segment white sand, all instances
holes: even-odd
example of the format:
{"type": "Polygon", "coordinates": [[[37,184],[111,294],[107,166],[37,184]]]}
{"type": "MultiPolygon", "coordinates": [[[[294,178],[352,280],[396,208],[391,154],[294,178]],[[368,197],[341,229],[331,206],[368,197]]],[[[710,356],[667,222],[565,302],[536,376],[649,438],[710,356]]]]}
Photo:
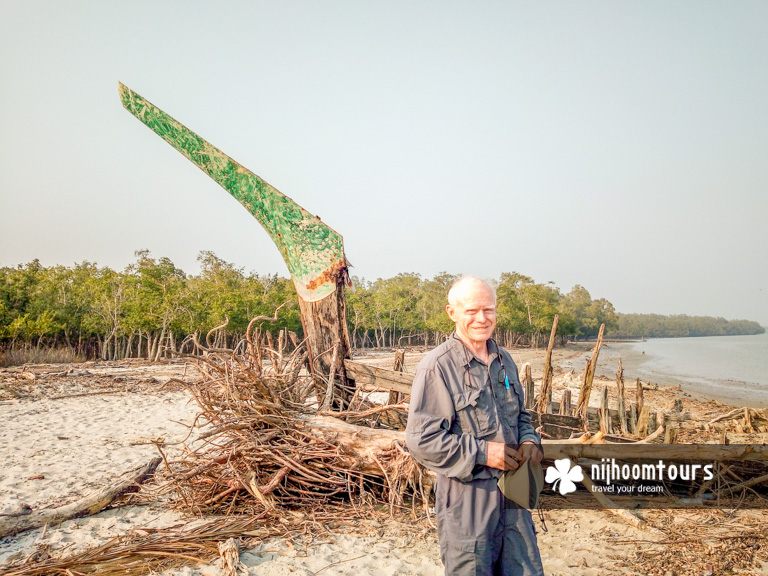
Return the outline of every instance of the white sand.
{"type": "MultiPolygon", "coordinates": [[[[34,510],[72,502],[93,490],[104,488],[125,472],[145,463],[158,454],[152,439],[164,438],[164,449],[171,458],[179,449],[198,410],[185,392],[147,394],[146,391],[56,399],[47,398],[0,401],[0,454],[3,464],[0,474],[0,513],[11,511],[26,503],[34,510]]],[[[324,576],[369,574],[388,576],[409,574],[438,575],[443,573],[436,534],[424,523],[409,528],[397,522],[372,520],[355,531],[328,531],[309,537],[270,540],[240,554],[251,575],[271,576],[320,574],[324,576]]],[[[631,574],[636,552],[643,547],[653,553],[653,544],[612,543],[623,540],[659,538],[656,533],[638,530],[603,510],[553,510],[545,513],[549,532],[542,532],[538,517],[539,542],[546,573],[550,576],[631,574]]],[[[104,543],[108,539],[136,528],[180,526],[191,520],[158,504],[151,506],[123,506],[44,530],[38,529],[0,540],[0,565],[45,550],[56,556],[104,543]]],[[[202,565],[170,571],[167,576],[220,576],[218,565],[202,565]]],[[[156,378],[161,382],[175,374],[166,374],[156,378]]]]}

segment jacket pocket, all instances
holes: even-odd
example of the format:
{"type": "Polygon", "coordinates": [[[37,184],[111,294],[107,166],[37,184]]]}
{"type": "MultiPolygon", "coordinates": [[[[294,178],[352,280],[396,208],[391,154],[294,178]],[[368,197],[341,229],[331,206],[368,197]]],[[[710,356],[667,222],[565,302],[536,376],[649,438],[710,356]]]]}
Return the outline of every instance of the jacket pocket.
{"type": "Polygon", "coordinates": [[[454,397],[454,405],[463,433],[468,433],[478,437],[483,437],[495,432],[498,426],[494,404],[490,391],[487,387],[482,389],[471,389],[459,396],[454,397]]]}

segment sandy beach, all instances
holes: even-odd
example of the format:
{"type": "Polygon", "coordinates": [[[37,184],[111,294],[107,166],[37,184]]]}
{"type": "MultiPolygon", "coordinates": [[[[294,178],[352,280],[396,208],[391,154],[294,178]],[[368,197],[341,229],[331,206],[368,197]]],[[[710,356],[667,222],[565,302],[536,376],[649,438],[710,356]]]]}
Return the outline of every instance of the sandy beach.
{"type": "MultiPolygon", "coordinates": [[[[158,455],[158,446],[170,461],[203,431],[193,426],[198,410],[187,391],[170,379],[196,379],[195,368],[182,362],[155,364],[127,362],[24,366],[0,371],[0,414],[4,425],[0,434],[0,455],[5,463],[0,474],[0,515],[39,510],[70,503],[117,480],[123,474],[158,455]]],[[[545,571],[550,576],[634,574],[674,575],[693,574],[768,574],[768,541],[754,538],[757,531],[765,534],[768,516],[763,510],[721,510],[646,511],[646,523],[638,528],[607,510],[550,509],[544,504],[544,524],[535,518],[545,571]],[[684,540],[698,534],[707,536],[684,540]]],[[[403,574],[443,574],[435,531],[426,519],[414,520],[407,514],[394,516],[372,509],[368,515],[350,515],[349,521],[319,526],[276,539],[245,538],[240,558],[248,574],[270,576],[289,574],[313,575],[370,574],[393,576],[403,574]]],[[[177,529],[202,520],[173,509],[163,499],[127,505],[122,501],[97,514],[0,539],[0,575],[25,560],[31,564],[44,557],[72,554],[106,542],[111,538],[148,529],[177,529]]],[[[646,400],[658,410],[668,410],[679,401],[695,421],[728,411],[728,407],[716,401],[695,398],[676,388],[650,388],[646,400]]],[[[568,386],[577,389],[579,373],[572,369],[589,350],[583,345],[555,351],[555,398],[568,386]]],[[[167,576],[218,576],[224,573],[217,561],[169,570],[167,576]]],[[[512,353],[519,363],[531,362],[535,378],[541,376],[543,350],[517,350],[512,353]]],[[[360,361],[391,368],[392,354],[374,353],[360,357],[360,361]]],[[[408,350],[405,369],[412,372],[422,353],[408,350]]],[[[609,378],[598,379],[596,386],[610,385],[609,378]]],[[[744,436],[739,440],[754,442],[761,436],[744,436]]]]}

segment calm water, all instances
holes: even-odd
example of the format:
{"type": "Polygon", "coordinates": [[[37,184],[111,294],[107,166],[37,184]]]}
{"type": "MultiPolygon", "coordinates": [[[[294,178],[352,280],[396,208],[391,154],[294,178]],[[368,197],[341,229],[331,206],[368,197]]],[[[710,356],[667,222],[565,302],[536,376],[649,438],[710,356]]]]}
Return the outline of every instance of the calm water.
{"type": "MultiPolygon", "coordinates": [[[[604,355],[601,351],[600,364],[621,357],[626,376],[631,379],[636,377],[664,385],[680,385],[688,392],[704,394],[738,404],[768,407],[768,333],[754,336],[740,336],[658,339],[629,343],[609,343],[604,355]]],[[[609,364],[600,371],[610,373],[609,364]]],[[[615,362],[612,369],[615,375],[615,362]]]]}

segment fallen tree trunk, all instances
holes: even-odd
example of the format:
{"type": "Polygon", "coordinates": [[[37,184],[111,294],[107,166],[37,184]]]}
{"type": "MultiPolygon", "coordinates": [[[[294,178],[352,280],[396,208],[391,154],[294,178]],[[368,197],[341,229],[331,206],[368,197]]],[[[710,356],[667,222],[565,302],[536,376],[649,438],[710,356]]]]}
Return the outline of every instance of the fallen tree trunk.
{"type": "MultiPolygon", "coordinates": [[[[636,442],[630,443],[608,443],[598,440],[590,445],[581,439],[568,440],[543,440],[544,458],[548,460],[563,458],[589,458],[593,459],[608,458],[624,459],[728,461],[750,460],[768,462],[768,445],[745,445],[687,444],[665,445],[636,442]]],[[[381,454],[392,449],[395,443],[406,447],[405,433],[401,431],[369,428],[347,423],[334,417],[311,417],[304,420],[305,425],[320,439],[340,447],[347,464],[351,469],[376,475],[382,474],[376,460],[381,454]]]]}
{"type": "Polygon", "coordinates": [[[348,423],[334,417],[312,417],[304,420],[305,425],[311,430],[312,434],[324,441],[339,447],[339,452],[345,466],[354,471],[380,476],[384,475],[379,463],[382,455],[392,450],[396,444],[405,447],[405,433],[401,431],[369,428],[348,423]]]}
{"type": "Polygon", "coordinates": [[[147,464],[132,471],[128,477],[121,480],[102,491],[85,497],[73,503],[56,508],[19,516],[10,516],[0,517],[0,537],[12,535],[46,525],[56,525],[70,519],[82,517],[97,513],[105,508],[118,497],[129,492],[135,491],[136,487],[143,482],[154,473],[161,461],[159,456],[147,464]]]}

